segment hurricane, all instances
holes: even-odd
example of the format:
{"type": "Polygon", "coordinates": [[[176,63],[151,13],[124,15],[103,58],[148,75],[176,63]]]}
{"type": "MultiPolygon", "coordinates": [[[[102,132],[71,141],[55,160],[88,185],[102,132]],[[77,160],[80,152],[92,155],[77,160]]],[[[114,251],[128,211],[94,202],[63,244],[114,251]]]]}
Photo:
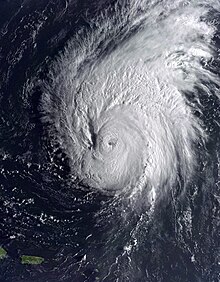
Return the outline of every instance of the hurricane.
{"type": "Polygon", "coordinates": [[[206,137],[201,121],[192,113],[196,110],[189,102],[185,94],[199,100],[199,93],[194,92],[195,86],[206,87],[202,84],[209,79],[218,81],[212,73],[202,66],[212,58],[211,41],[216,28],[201,18],[208,14],[210,8],[201,5],[201,1],[193,1],[189,4],[184,1],[130,1],[124,6],[115,5],[115,15],[109,17],[107,11],[94,21],[90,21],[91,31],[80,30],[68,44],[51,67],[49,77],[49,83],[44,82],[41,109],[43,113],[43,121],[51,124],[49,130],[68,157],[72,175],[76,182],[101,192],[134,197],[136,193],[149,194],[150,200],[161,196],[180,178],[187,184],[196,163],[196,142],[202,142],[206,137]]]}
{"type": "MultiPolygon", "coordinates": [[[[67,1],[61,11],[53,12],[42,7],[42,23],[35,18],[37,28],[22,45],[28,44],[32,36],[35,43],[29,57],[30,67],[25,69],[25,78],[19,90],[20,100],[14,103],[9,95],[9,105],[18,103],[21,107],[16,111],[17,121],[12,120],[12,133],[16,125],[18,129],[8,142],[20,145],[13,154],[5,154],[4,160],[16,160],[16,167],[10,173],[10,165],[3,170],[19,178],[9,197],[5,196],[3,207],[12,214],[8,226],[14,221],[20,233],[9,237],[22,242],[19,251],[28,242],[31,250],[40,249],[45,255],[46,263],[35,269],[19,270],[19,277],[28,277],[26,281],[65,281],[69,282],[102,281],[128,282],[217,281],[219,277],[218,227],[219,211],[219,129],[220,123],[219,112],[219,27],[220,3],[215,0],[130,0],[126,1],[97,1],[97,10],[85,9],[78,15],[78,2],[67,1]],[[18,143],[14,136],[24,138],[18,143]]],[[[15,85],[14,77],[2,76],[9,85],[15,85]]],[[[34,25],[26,26],[21,20],[20,24],[27,29],[34,25]]],[[[87,6],[95,7],[94,1],[87,6]]]]}

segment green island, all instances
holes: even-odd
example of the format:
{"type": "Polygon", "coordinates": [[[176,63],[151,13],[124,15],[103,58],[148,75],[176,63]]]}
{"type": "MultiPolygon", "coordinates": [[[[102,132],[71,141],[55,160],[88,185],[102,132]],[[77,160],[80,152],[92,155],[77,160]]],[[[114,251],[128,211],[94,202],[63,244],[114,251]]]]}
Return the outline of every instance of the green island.
{"type": "Polygon", "coordinates": [[[5,249],[1,247],[0,248],[0,259],[4,259],[7,255],[7,253],[5,249]]]}
{"type": "Polygon", "coordinates": [[[40,264],[44,262],[44,258],[36,256],[32,256],[22,255],[21,258],[21,263],[23,264],[27,264],[36,265],[40,264]]]}

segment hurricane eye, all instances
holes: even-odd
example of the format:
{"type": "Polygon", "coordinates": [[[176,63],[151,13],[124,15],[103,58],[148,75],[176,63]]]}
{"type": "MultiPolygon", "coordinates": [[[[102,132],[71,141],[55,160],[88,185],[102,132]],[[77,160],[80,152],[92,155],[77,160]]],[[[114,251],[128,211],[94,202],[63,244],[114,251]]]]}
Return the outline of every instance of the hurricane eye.
{"type": "Polygon", "coordinates": [[[108,141],[108,145],[112,147],[115,147],[117,142],[117,140],[116,139],[112,139],[108,141]]]}
{"type": "Polygon", "coordinates": [[[113,151],[116,147],[118,142],[118,140],[116,136],[114,136],[107,134],[109,135],[103,136],[100,138],[99,149],[100,147],[100,153],[109,153],[113,151]]]}

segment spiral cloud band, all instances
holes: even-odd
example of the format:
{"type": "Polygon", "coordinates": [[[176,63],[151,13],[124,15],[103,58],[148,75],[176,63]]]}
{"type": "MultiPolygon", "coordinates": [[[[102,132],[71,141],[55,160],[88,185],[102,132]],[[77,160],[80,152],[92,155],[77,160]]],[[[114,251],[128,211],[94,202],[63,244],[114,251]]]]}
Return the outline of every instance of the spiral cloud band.
{"type": "Polygon", "coordinates": [[[42,103],[43,120],[50,123],[50,132],[68,156],[70,161],[71,172],[76,182],[101,191],[120,193],[124,191],[153,191],[160,194],[164,187],[170,188],[179,175],[186,182],[195,163],[194,143],[200,138],[205,138],[200,121],[193,115],[192,108],[188,105],[184,92],[188,91],[193,98],[193,90],[199,80],[216,79],[209,71],[202,68],[200,63],[201,59],[205,61],[211,59],[212,53],[209,43],[214,33],[214,28],[201,20],[201,16],[207,12],[197,1],[187,4],[183,1],[158,1],[155,11],[153,1],[130,1],[129,6],[123,9],[115,8],[117,12],[113,19],[103,15],[93,27],[93,32],[79,32],[69,44],[53,65],[49,75],[50,83],[44,81],[42,103]],[[112,39],[116,42],[114,47],[108,51],[108,46],[114,45],[112,39]],[[165,12],[162,18],[159,7],[165,12]],[[150,15],[147,11],[151,5],[150,15]]]}
{"type": "MultiPolygon", "coordinates": [[[[182,151],[181,156],[188,158],[186,166],[190,165],[191,157],[191,142],[195,137],[195,130],[192,123],[192,115],[187,107],[181,94],[173,88],[165,84],[160,86],[156,80],[149,74],[143,60],[135,64],[130,60],[129,67],[120,65],[120,67],[114,66],[114,71],[111,70],[113,61],[110,57],[109,62],[109,70],[106,62],[93,71],[91,75],[87,80],[77,101],[77,108],[78,116],[80,119],[80,113],[86,112],[85,118],[79,128],[79,130],[86,125],[88,126],[84,133],[88,143],[85,147],[79,162],[83,164],[80,177],[87,180],[90,185],[98,188],[118,190],[131,185],[137,183],[141,176],[146,175],[143,185],[147,185],[147,178],[153,186],[163,184],[170,175],[176,175],[177,168],[179,160],[176,151],[176,145],[181,146],[178,150],[182,151]],[[93,131],[92,135],[88,124],[92,124],[93,131]],[[101,93],[98,95],[90,95],[90,93],[101,93]],[[85,104],[88,109],[88,113],[85,108],[85,104]],[[185,138],[185,133],[189,138],[189,139],[185,138]]],[[[183,165],[186,159],[182,159],[183,165]]]]}

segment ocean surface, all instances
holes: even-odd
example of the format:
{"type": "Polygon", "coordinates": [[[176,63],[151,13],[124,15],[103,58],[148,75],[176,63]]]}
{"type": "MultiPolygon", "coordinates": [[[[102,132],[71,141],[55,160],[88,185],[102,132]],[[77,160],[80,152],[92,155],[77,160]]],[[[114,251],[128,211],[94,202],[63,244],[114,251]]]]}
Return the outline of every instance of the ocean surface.
{"type": "Polygon", "coordinates": [[[40,0],[0,0],[0,244],[7,252],[7,258],[0,260],[0,282],[48,282],[52,281],[83,282],[105,281],[112,282],[220,282],[220,76],[220,2],[212,0],[130,0],[126,1],[40,0]],[[21,264],[21,255],[39,256],[45,259],[40,265],[21,264]]]}

